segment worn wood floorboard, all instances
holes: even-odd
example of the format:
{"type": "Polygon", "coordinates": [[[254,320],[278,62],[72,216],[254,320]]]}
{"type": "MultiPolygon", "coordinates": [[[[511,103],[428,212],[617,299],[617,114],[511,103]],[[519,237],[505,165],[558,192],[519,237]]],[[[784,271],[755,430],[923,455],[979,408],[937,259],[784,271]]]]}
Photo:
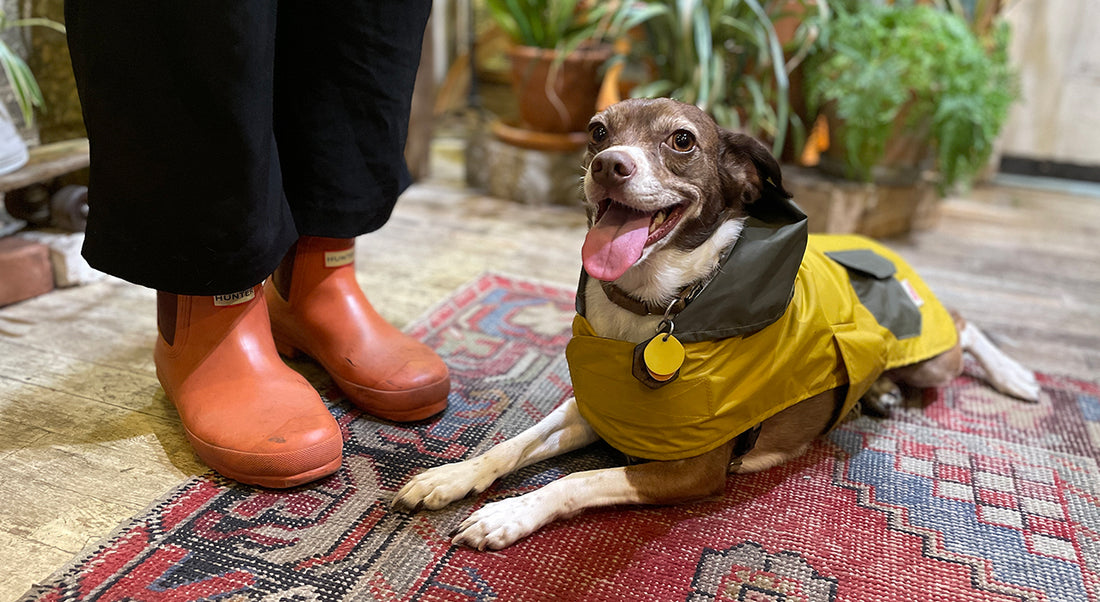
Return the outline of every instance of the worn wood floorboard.
{"type": "MultiPolygon", "coordinates": [[[[177,415],[156,382],[151,355],[155,332],[154,293],[114,279],[56,292],[0,310],[0,600],[13,599],[181,481],[206,470],[190,450],[180,430],[177,415]]],[[[911,261],[942,298],[980,326],[1006,350],[1034,369],[1092,380],[1100,379],[1100,249],[1097,245],[1100,199],[1016,188],[991,187],[945,202],[937,228],[887,241],[911,261]]],[[[432,181],[409,190],[386,228],[360,239],[356,254],[360,282],[382,314],[401,327],[484,270],[506,271],[568,286],[575,286],[585,222],[580,206],[538,208],[484,197],[461,187],[461,173],[445,164],[432,181]]],[[[315,364],[293,363],[296,368],[316,372],[315,364]]]]}

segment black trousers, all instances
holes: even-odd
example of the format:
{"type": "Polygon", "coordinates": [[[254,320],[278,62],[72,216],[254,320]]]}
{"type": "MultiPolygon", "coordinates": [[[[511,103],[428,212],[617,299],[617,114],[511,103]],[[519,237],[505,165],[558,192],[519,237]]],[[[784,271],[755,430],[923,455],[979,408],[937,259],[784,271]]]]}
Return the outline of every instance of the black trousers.
{"type": "Polygon", "coordinates": [[[142,0],[67,0],[66,17],[70,49],[91,148],[88,226],[83,254],[94,267],[138,284],[180,294],[214,294],[244,290],[269,275],[299,235],[350,238],[382,227],[410,179],[403,157],[413,86],[431,0],[142,0]]]}

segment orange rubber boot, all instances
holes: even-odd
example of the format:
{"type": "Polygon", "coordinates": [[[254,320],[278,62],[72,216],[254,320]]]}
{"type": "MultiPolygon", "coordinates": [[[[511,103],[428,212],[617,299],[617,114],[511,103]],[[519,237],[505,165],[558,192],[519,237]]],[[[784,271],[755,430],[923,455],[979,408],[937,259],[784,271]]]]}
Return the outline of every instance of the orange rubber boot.
{"type": "Polygon", "coordinates": [[[209,466],[225,476],[244,483],[274,488],[292,487],[327,476],[341,467],[343,441],[339,426],[311,384],[284,363],[275,349],[261,286],[240,293],[216,296],[187,296],[158,292],[158,323],[160,332],[154,353],[157,375],[166,393],[178,411],[187,436],[198,456],[209,466]]]}
{"type": "Polygon", "coordinates": [[[403,333],[383,319],[372,307],[356,280],[354,266],[354,239],[337,239],[306,236],[299,239],[265,287],[275,341],[280,352],[291,357],[300,350],[318,361],[355,405],[374,416],[394,421],[417,421],[434,415],[446,409],[450,383],[448,369],[442,360],[427,346],[403,333]]]}

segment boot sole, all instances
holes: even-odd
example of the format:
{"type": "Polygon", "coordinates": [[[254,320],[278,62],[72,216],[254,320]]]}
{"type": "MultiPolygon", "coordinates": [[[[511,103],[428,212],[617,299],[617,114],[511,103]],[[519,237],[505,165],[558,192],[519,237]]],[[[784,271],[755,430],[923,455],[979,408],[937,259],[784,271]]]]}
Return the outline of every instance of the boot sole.
{"type": "MultiPolygon", "coordinates": [[[[218,473],[223,476],[245,484],[274,489],[286,489],[309,483],[331,475],[341,468],[343,459],[342,453],[332,460],[319,467],[295,474],[289,475],[257,475],[239,471],[228,467],[217,460],[211,461],[210,457],[215,457],[218,452],[225,452],[224,448],[211,445],[200,439],[184,426],[184,431],[194,450],[201,460],[218,473]]],[[[312,447],[316,448],[329,444],[329,441],[324,441],[312,447]]],[[[255,453],[254,458],[259,459],[266,457],[255,453]]],[[[275,458],[277,454],[265,455],[267,458],[275,458]]],[[[232,452],[239,454],[243,452],[232,452]]],[[[300,450],[299,453],[307,450],[300,450]]]]}
{"type": "Polygon", "coordinates": [[[310,483],[331,475],[338,471],[342,465],[342,457],[326,465],[316,469],[288,477],[256,477],[249,475],[235,474],[230,471],[214,469],[222,475],[245,484],[266,488],[277,489],[287,489],[310,483]]]}
{"type": "MultiPolygon", "coordinates": [[[[181,427],[193,450],[202,462],[221,475],[245,484],[276,489],[290,488],[305,484],[333,474],[342,467],[342,452],[343,441],[341,434],[313,446],[315,448],[329,443],[331,439],[340,438],[339,452],[335,458],[321,466],[300,473],[289,475],[253,475],[230,468],[219,461],[210,459],[228,451],[237,454],[244,454],[245,452],[230,450],[209,444],[191,432],[181,420],[181,427]]],[[[176,406],[171,394],[164,387],[159,369],[157,369],[157,377],[162,383],[162,387],[169,402],[176,406]]],[[[264,456],[256,453],[256,459],[264,456]]],[[[267,455],[268,459],[276,455],[267,455]]]]}

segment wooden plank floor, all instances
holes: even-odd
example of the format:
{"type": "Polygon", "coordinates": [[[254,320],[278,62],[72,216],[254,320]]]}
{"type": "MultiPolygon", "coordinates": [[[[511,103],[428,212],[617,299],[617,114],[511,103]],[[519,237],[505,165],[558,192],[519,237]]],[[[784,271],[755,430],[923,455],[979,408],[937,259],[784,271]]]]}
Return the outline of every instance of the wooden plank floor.
{"type": "MultiPolygon", "coordinates": [[[[0,600],[13,599],[186,478],[205,471],[180,433],[177,416],[156,381],[151,355],[155,332],[154,293],[114,279],[58,292],[0,309],[0,600]]],[[[1100,197],[1037,190],[999,186],[981,188],[966,197],[946,200],[938,228],[889,241],[916,266],[941,297],[979,325],[1007,351],[1036,370],[1100,381],[1100,246],[1100,197]]],[[[446,160],[436,165],[433,180],[408,191],[387,227],[360,240],[357,253],[360,282],[383,315],[403,326],[482,270],[506,271],[572,287],[576,281],[585,220],[581,208],[536,208],[484,197],[462,188],[460,168],[446,160]]],[[[316,366],[294,364],[310,371],[316,366]]]]}

